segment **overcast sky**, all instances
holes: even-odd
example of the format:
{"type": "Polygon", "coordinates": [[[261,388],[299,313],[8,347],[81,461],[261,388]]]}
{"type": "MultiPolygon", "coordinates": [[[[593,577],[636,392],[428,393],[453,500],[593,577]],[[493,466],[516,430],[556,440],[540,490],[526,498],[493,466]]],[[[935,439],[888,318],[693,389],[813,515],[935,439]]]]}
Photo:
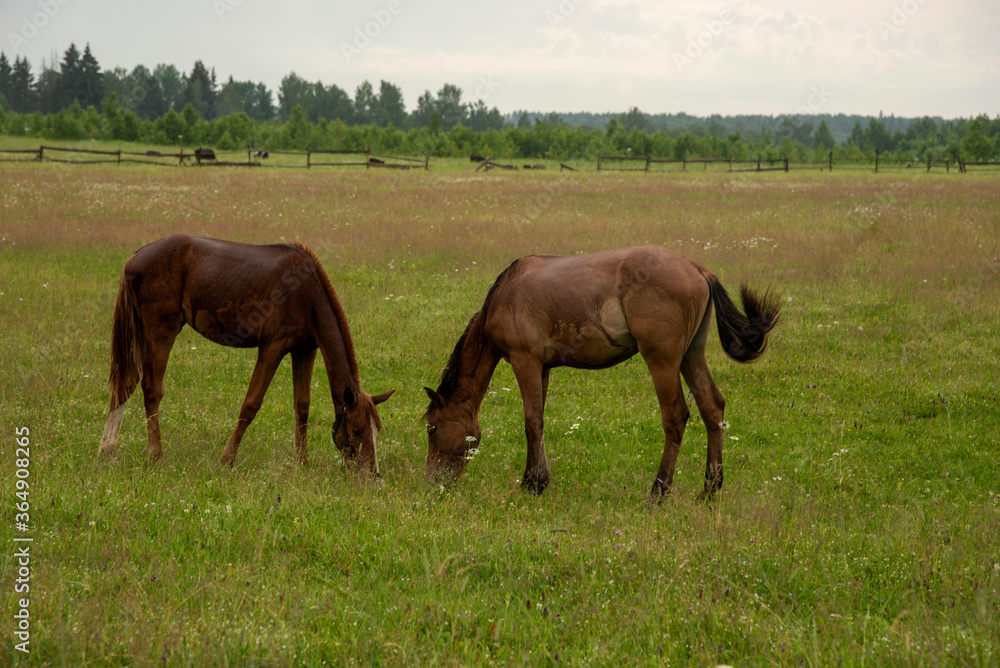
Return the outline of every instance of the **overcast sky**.
{"type": "Polygon", "coordinates": [[[0,0],[0,49],[10,58],[27,56],[36,75],[43,60],[59,59],[71,42],[89,45],[103,68],[169,63],[188,73],[197,59],[214,68],[220,83],[227,79],[262,81],[276,93],[283,76],[293,71],[307,80],[339,85],[352,96],[361,81],[389,81],[401,87],[408,110],[426,89],[435,94],[445,82],[462,87],[466,102],[478,98],[508,114],[516,110],[622,112],[635,105],[647,113],[740,114],[844,113],[957,117],[1000,114],[1000,0],[528,0],[444,2],[425,0],[369,0],[352,2],[235,0],[177,0],[169,3],[134,0],[0,0]]]}

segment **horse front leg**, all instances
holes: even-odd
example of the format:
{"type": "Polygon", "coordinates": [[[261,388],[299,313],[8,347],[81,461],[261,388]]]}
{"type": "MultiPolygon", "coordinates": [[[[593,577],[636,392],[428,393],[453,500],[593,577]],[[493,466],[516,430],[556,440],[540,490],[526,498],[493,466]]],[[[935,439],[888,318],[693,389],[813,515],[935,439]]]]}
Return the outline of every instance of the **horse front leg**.
{"type": "Polygon", "coordinates": [[[548,370],[542,368],[540,360],[528,354],[511,355],[510,360],[522,396],[527,444],[527,458],[525,471],[522,480],[522,487],[536,494],[541,494],[548,484],[549,474],[543,437],[545,396],[548,383],[548,370]]]}
{"type": "Polygon", "coordinates": [[[240,442],[245,431],[256,415],[261,405],[267,389],[285,352],[267,350],[261,347],[258,352],[258,357],[246,396],[241,407],[236,426],[222,454],[222,464],[232,466],[235,459],[240,442]]]}
{"type": "Polygon", "coordinates": [[[292,353],[292,361],[295,423],[294,430],[294,440],[297,461],[302,464],[307,464],[307,428],[310,403],[310,387],[316,351],[314,350],[307,353],[292,353]]]}
{"type": "Polygon", "coordinates": [[[723,487],[723,430],[725,401],[714,381],[708,368],[703,349],[699,351],[689,351],[682,364],[681,371],[694,397],[707,431],[707,454],[704,489],[699,498],[705,501],[723,487]]]}

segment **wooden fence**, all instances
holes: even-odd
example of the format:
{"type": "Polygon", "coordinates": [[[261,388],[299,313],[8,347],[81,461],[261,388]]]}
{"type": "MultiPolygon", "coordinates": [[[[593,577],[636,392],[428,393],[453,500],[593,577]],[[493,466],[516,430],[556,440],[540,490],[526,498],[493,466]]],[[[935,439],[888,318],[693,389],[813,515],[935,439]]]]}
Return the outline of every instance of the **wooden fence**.
{"type": "MultiPolygon", "coordinates": [[[[330,150],[309,148],[305,151],[256,151],[252,149],[240,150],[225,151],[210,149],[187,150],[180,148],[175,152],[84,149],[42,145],[37,149],[0,149],[0,162],[54,162],[66,164],[145,164],[167,166],[261,167],[284,168],[358,167],[390,169],[429,169],[429,158],[375,155],[369,150],[330,150]]],[[[713,165],[721,165],[729,172],[796,171],[806,169],[835,170],[832,150],[824,162],[790,164],[788,157],[739,160],[732,158],[695,158],[673,159],[640,156],[600,155],[597,159],[597,171],[634,171],[649,172],[656,165],[680,165],[680,171],[689,171],[687,167],[700,165],[705,172],[713,165]]],[[[1000,171],[1000,161],[968,161],[961,158],[955,159],[916,161],[886,163],[880,152],[876,152],[874,164],[870,162],[837,162],[836,170],[851,170],[924,169],[928,172],[943,166],[948,174],[954,165],[958,173],[972,171],[1000,171]]],[[[476,169],[518,169],[513,165],[500,164],[476,157],[480,164],[476,169]]],[[[525,169],[544,169],[544,165],[524,165],[525,169]]],[[[576,169],[559,162],[560,171],[576,169]]]]}
{"type": "Polygon", "coordinates": [[[113,151],[93,149],[69,148],[42,145],[37,149],[0,149],[0,162],[57,162],[67,164],[129,163],[168,166],[183,166],[187,164],[200,167],[260,167],[265,165],[277,167],[298,168],[364,166],[368,168],[398,169],[429,168],[429,158],[420,159],[407,157],[374,155],[368,150],[322,150],[309,148],[305,151],[260,151],[246,150],[246,159],[242,159],[243,151],[225,151],[210,149],[187,150],[180,148],[177,153],[169,153],[153,150],[138,152],[119,149],[113,151]],[[283,164],[264,163],[271,155],[292,157],[283,164]],[[312,156],[337,156],[357,157],[352,160],[335,160],[330,157],[317,160],[312,156]],[[73,159],[62,157],[63,153],[94,157],[73,159]]]}

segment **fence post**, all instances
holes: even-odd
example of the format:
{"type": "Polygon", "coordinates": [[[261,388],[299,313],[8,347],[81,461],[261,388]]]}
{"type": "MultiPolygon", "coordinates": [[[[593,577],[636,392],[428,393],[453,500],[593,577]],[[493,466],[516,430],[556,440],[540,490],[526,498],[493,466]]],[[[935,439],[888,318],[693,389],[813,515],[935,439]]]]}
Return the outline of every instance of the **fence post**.
{"type": "Polygon", "coordinates": [[[179,166],[183,166],[183,157],[184,159],[183,152],[183,147],[180,147],[179,154],[178,153],[179,161],[179,166]]]}
{"type": "Polygon", "coordinates": [[[829,171],[832,172],[833,162],[833,151],[830,151],[829,156],[829,171]]]}
{"type": "Polygon", "coordinates": [[[875,170],[876,174],[878,172],[880,151],[876,148],[875,165],[875,170]]]}
{"type": "Polygon", "coordinates": [[[788,155],[784,156],[784,171],[787,173],[789,170],[789,160],[787,156],[788,155]]]}
{"type": "Polygon", "coordinates": [[[370,169],[370,147],[366,147],[366,170],[370,169]]]}
{"type": "Polygon", "coordinates": [[[761,171],[761,157],[762,156],[758,155],[757,166],[757,170],[758,172],[761,171]]]}
{"type": "Polygon", "coordinates": [[[307,145],[307,169],[311,169],[311,147],[307,145]]]}
{"type": "Polygon", "coordinates": [[[598,156],[597,165],[597,171],[601,171],[601,166],[602,156],[600,155],[598,156]]]}
{"type": "Polygon", "coordinates": [[[425,156],[425,171],[428,171],[429,169],[429,156],[425,156]]]}
{"type": "Polygon", "coordinates": [[[733,170],[733,158],[732,154],[730,154],[729,159],[729,172],[731,173],[733,170]]]}
{"type": "Polygon", "coordinates": [[[38,161],[43,161],[43,156],[44,146],[40,146],[40,147],[38,151],[38,161]]]}
{"type": "Polygon", "coordinates": [[[950,161],[946,159],[945,161],[946,169],[946,173],[950,173],[950,161]]]}
{"type": "Polygon", "coordinates": [[[931,168],[932,160],[930,153],[928,156],[927,163],[927,172],[930,172],[931,168]]]}
{"type": "Polygon", "coordinates": [[[649,171],[650,161],[650,156],[648,153],[646,157],[645,167],[644,171],[647,172],[649,171]]]}

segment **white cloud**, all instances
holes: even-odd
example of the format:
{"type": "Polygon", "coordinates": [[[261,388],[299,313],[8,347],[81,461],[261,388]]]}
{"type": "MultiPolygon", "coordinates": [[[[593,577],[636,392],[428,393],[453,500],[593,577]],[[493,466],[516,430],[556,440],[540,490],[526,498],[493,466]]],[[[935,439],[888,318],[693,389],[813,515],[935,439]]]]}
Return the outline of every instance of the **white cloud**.
{"type": "MultiPolygon", "coordinates": [[[[187,72],[198,58],[215,69],[219,77],[263,81],[276,91],[282,76],[294,70],[304,78],[337,84],[351,93],[361,81],[385,79],[401,86],[410,107],[425,89],[435,92],[447,81],[471,92],[480,77],[492,77],[503,83],[488,100],[506,112],[516,109],[622,111],[633,105],[650,112],[724,113],[791,113],[806,100],[812,87],[824,85],[834,93],[822,112],[950,115],[1000,114],[1000,16],[994,0],[825,0],[667,0],[513,0],[505,4],[455,2],[434,5],[398,0],[401,9],[358,56],[347,62],[339,47],[387,7],[390,0],[324,3],[313,0],[292,0],[281,7],[242,1],[220,21],[208,0],[178,0],[170,9],[122,0],[104,0],[97,9],[75,0],[15,54],[6,38],[1,47],[10,57],[26,54],[37,72],[42,58],[88,41],[103,67],[170,62],[187,72]],[[691,59],[683,68],[674,61],[677,53],[691,59]]],[[[37,0],[7,0],[0,9],[0,39],[18,29],[37,9],[37,0]]]]}

